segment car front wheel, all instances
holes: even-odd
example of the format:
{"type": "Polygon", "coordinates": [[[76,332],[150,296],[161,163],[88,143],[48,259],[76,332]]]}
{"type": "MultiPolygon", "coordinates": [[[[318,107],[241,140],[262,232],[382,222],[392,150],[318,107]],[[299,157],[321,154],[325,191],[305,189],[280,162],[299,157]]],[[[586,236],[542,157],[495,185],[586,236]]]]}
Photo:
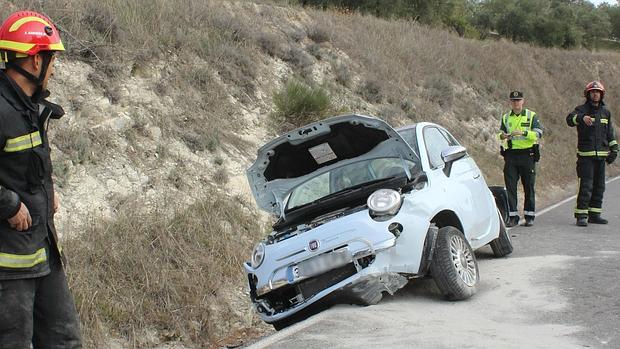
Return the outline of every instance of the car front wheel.
{"type": "Polygon", "coordinates": [[[442,227],[438,232],[435,249],[431,263],[431,274],[442,294],[449,300],[460,300],[468,298],[475,294],[477,285],[479,280],[479,274],[478,265],[473,251],[463,234],[457,228],[451,227],[442,227]]]}

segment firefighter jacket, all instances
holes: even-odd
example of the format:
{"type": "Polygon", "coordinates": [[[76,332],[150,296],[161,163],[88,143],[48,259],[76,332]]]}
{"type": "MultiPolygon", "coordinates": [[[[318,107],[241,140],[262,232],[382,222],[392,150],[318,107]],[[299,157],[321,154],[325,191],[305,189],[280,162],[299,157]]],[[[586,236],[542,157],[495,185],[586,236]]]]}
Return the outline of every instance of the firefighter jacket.
{"type": "Polygon", "coordinates": [[[584,104],[576,107],[566,118],[567,124],[572,127],[577,127],[578,135],[578,140],[577,155],[587,157],[594,157],[603,159],[607,157],[610,151],[618,151],[618,145],[615,136],[615,131],[612,125],[611,115],[602,100],[598,107],[588,101],[584,104]],[[583,117],[587,115],[595,119],[591,126],[587,126],[583,121],[583,117]]]}
{"type": "Polygon", "coordinates": [[[5,72],[0,70],[0,280],[38,277],[49,273],[48,258],[50,254],[49,248],[55,248],[61,253],[53,220],[53,199],[54,192],[51,174],[52,170],[49,145],[46,133],[46,126],[48,118],[59,118],[64,113],[60,107],[43,100],[40,104],[35,104],[5,72]],[[32,221],[32,225],[27,231],[18,231],[12,228],[7,220],[18,212],[21,202],[28,208],[32,221]]]}
{"type": "Polygon", "coordinates": [[[496,136],[501,140],[500,136],[504,133],[510,133],[514,131],[524,131],[524,136],[513,137],[509,140],[505,140],[502,146],[504,150],[516,150],[529,149],[533,147],[543,135],[543,131],[536,113],[528,109],[523,109],[520,114],[516,114],[512,111],[502,116],[500,127],[500,131],[496,136]]]}

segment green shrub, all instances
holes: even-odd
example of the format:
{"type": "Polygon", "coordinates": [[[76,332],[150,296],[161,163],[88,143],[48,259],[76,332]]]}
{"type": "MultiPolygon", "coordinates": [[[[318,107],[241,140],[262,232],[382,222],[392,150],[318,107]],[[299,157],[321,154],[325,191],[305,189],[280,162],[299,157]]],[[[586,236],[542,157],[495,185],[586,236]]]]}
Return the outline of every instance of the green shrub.
{"type": "Polygon", "coordinates": [[[297,127],[322,118],[328,114],[333,109],[331,99],[326,90],[322,87],[312,87],[300,81],[294,79],[287,82],[279,92],[275,93],[273,99],[275,107],[275,111],[274,116],[280,121],[288,122],[297,127]]]}

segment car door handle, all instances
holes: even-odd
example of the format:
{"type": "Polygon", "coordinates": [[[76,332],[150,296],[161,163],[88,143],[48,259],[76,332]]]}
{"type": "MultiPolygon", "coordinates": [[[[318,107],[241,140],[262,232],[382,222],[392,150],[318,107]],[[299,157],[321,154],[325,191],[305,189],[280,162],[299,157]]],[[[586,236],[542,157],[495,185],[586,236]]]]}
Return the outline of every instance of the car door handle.
{"type": "Polygon", "coordinates": [[[473,178],[473,179],[477,179],[480,178],[481,174],[480,176],[480,173],[478,173],[474,175],[473,178]]]}

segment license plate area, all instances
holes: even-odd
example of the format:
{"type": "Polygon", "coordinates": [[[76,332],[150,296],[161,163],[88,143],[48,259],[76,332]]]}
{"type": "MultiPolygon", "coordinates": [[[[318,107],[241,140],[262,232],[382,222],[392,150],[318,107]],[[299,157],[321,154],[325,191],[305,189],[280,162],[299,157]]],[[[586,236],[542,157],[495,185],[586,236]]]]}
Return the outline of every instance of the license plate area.
{"type": "Polygon", "coordinates": [[[342,248],[342,249],[331,251],[301,262],[291,267],[292,280],[296,280],[310,278],[324,273],[330,270],[341,267],[352,262],[352,253],[346,248],[342,248]]]}

